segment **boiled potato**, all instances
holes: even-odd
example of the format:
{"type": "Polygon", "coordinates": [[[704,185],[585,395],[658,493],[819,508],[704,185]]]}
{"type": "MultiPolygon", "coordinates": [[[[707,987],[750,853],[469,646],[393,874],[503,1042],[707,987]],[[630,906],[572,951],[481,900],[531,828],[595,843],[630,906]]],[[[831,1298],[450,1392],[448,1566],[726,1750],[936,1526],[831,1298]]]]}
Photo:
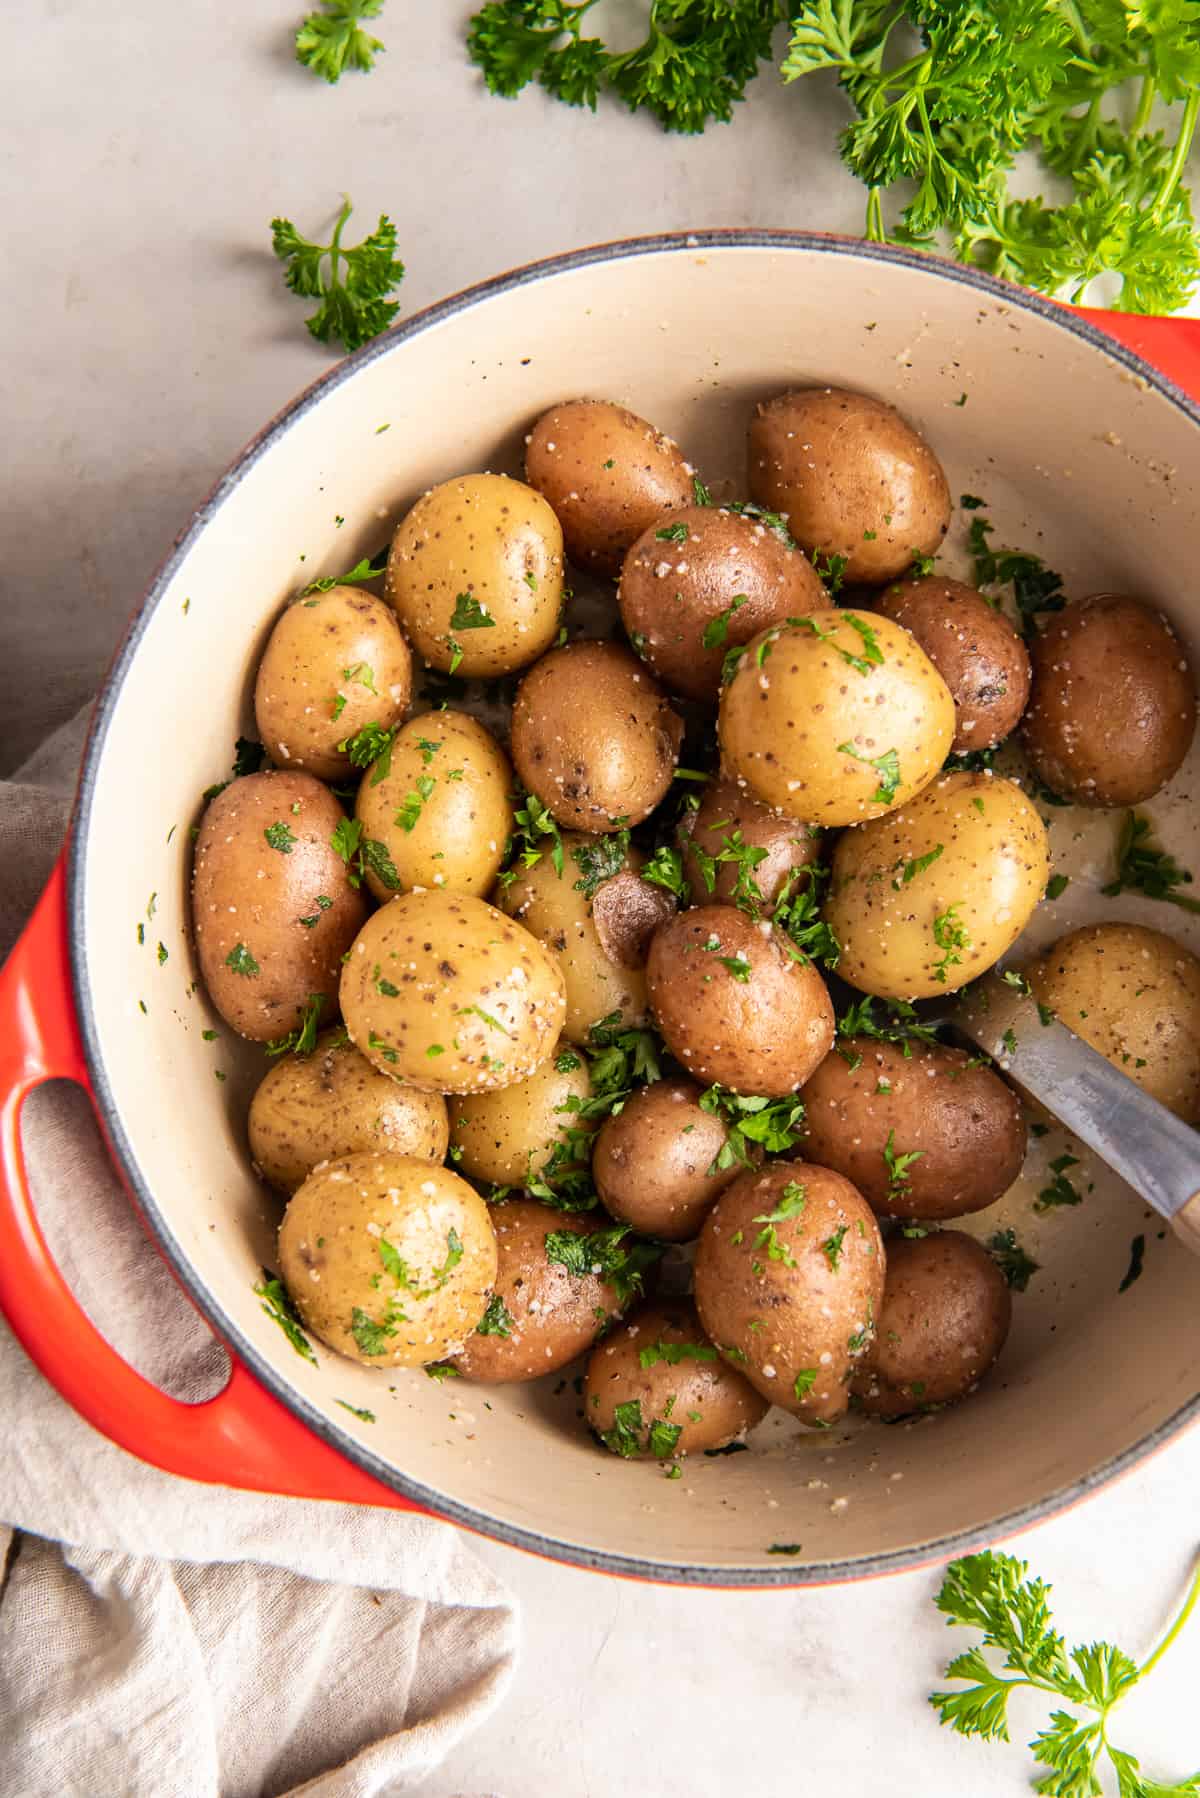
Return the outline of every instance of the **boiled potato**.
{"type": "Polygon", "coordinates": [[[759,405],[749,428],[749,481],[754,500],[785,517],[792,535],[805,551],[846,558],[846,579],[879,585],[904,573],[915,557],[936,552],[948,529],[952,506],[946,478],[937,457],[911,425],[890,405],[866,394],[826,387],[789,391],[759,405]]]}
{"type": "Polygon", "coordinates": [[[622,620],[636,650],[668,689],[693,699],[716,701],[724,658],[729,649],[745,643],[763,629],[794,615],[828,607],[828,594],[810,561],[762,519],[713,506],[690,506],[659,519],[640,536],[625,558],[617,593],[622,620]]]}
{"type": "Polygon", "coordinates": [[[688,504],[693,496],[693,474],[676,444],[637,415],[610,401],[581,399],[561,403],[539,417],[526,441],[526,479],[546,498],[559,519],[571,562],[599,574],[616,574],[629,547],[650,524],[668,510],[688,504]]]}
{"type": "Polygon", "coordinates": [[[493,678],[529,665],[547,650],[557,634],[563,599],[563,532],[549,504],[530,487],[501,475],[473,474],[443,483],[421,497],[398,526],[390,548],[385,592],[420,654],[435,669],[468,677],[493,678]]]}
{"type": "Polygon", "coordinates": [[[671,787],[683,733],[682,722],[651,675],[629,651],[613,643],[578,641],[551,652],[522,679],[513,708],[511,734],[512,758],[523,784],[545,804],[560,825],[599,834],[642,822],[655,809],[671,787]]]}
{"type": "Polygon", "coordinates": [[[807,1083],[802,1094],[807,1109],[804,1156],[849,1178],[879,1216],[939,1220],[981,1210],[997,1201],[1019,1176],[1026,1148],[1026,1127],[1018,1099],[1000,1077],[960,1049],[915,1042],[900,1044],[853,1036],[841,1039],[807,1083]]]}
{"type": "Polygon", "coordinates": [[[1190,1125],[1200,1125],[1200,960],[1171,937],[1156,930],[1123,921],[1081,927],[1061,938],[1025,969],[1036,999],[1051,1009],[1060,1021],[1190,1125]]]}
{"type": "Polygon", "coordinates": [[[588,1362],[585,1385],[585,1419],[611,1451],[627,1459],[649,1454],[663,1460],[722,1447],[742,1437],[762,1419],[769,1406],[744,1377],[728,1364],[704,1335],[692,1305],[682,1302],[644,1306],[597,1345],[588,1362]]]}
{"type": "Polygon", "coordinates": [[[870,1345],[883,1294],[885,1265],[883,1245],[873,1213],[854,1186],[837,1173],[801,1161],[741,1175],[718,1199],[701,1232],[694,1267],[695,1302],[706,1333],[764,1397],[807,1422],[828,1427],[846,1412],[851,1373],[870,1345]]]}
{"type": "Polygon", "coordinates": [[[502,1090],[452,1098],[450,1105],[450,1128],[456,1164],[465,1174],[493,1184],[523,1186],[553,1163],[554,1174],[586,1163],[595,1120],[580,1117],[578,1108],[592,1096],[591,1080],[585,1060],[563,1040],[550,1058],[525,1079],[502,1090]]]}
{"type": "Polygon", "coordinates": [[[955,707],[956,726],[952,749],[959,753],[993,747],[1010,734],[1022,716],[1030,691],[1030,661],[1025,645],[1009,620],[976,590],[960,582],[937,576],[927,576],[890,585],[875,601],[878,611],[912,633],[948,687],[955,707]]]}
{"type": "Polygon", "coordinates": [[[595,1215],[564,1214],[533,1201],[517,1200],[498,1205],[491,1213],[499,1252],[494,1294],[483,1317],[454,1360],[464,1377],[487,1383],[519,1381],[554,1372],[591,1347],[621,1305],[613,1285],[595,1270],[586,1244],[598,1227],[595,1215]],[[572,1238],[584,1238],[584,1248],[572,1251],[572,1238]]]}
{"type": "Polygon", "coordinates": [[[665,1241],[685,1241],[695,1237],[714,1201],[742,1170],[735,1160],[728,1168],[715,1166],[728,1140],[725,1124],[700,1106],[701,1088],[688,1080],[668,1077],[637,1089],[619,1110],[608,1117],[598,1132],[592,1159],[592,1175],[601,1200],[611,1215],[630,1224],[634,1229],[665,1241]]]}
{"type": "Polygon", "coordinates": [[[611,864],[593,836],[569,833],[562,837],[562,872],[551,852],[544,850],[536,864],[519,870],[514,881],[498,890],[498,904],[537,938],[554,957],[564,978],[566,994],[566,1034],[572,1042],[586,1044],[592,1027],[618,1011],[625,1025],[639,1025],[646,1016],[645,947],[633,965],[607,952],[596,925],[593,911],[606,883],[596,877],[611,865],[614,875],[626,870],[635,873],[644,861],[640,853],[616,838],[611,864]]]}
{"type": "Polygon", "coordinates": [[[192,916],[201,975],[215,1007],[231,1028],[257,1042],[281,1038],[294,1028],[314,999],[322,1000],[325,1022],[336,1014],[342,959],[366,915],[366,899],[352,888],[345,863],[332,846],[332,837],[345,818],[337,800],[311,774],[277,771],[237,778],[207,806],[197,836],[192,885],[192,916]]]}
{"type": "Polygon", "coordinates": [[[912,635],[881,615],[826,608],[761,634],[748,645],[720,700],[719,738],[725,768],[761,802],[817,825],[844,825],[877,818],[905,804],[934,778],[948,754],[955,730],[954,704],[945,683],[912,635]]]}
{"type": "Polygon", "coordinates": [[[563,979],[551,957],[530,933],[478,898],[430,890],[399,895],[373,915],[355,938],[341,978],[341,1009],[352,1040],[374,1066],[419,1090],[456,1093],[505,1087],[525,1078],[549,1057],[561,1032],[565,1010],[563,979]]]}
{"type": "Polygon", "coordinates": [[[684,871],[694,900],[770,908],[779,901],[783,887],[790,882],[790,892],[801,890],[808,879],[804,871],[820,860],[822,833],[817,828],[761,803],[734,779],[717,774],[706,785],[697,811],[684,823],[681,832],[684,871]]]}
{"type": "Polygon", "coordinates": [[[885,1289],[874,1342],[853,1377],[853,1391],[861,1409],[876,1416],[894,1417],[951,1403],[968,1394],[996,1361],[1007,1337],[1011,1320],[1011,1293],[995,1261],[979,1243],[959,1231],[946,1230],[917,1239],[893,1238],[888,1245],[885,1289]]]}
{"type": "Polygon", "coordinates": [[[1047,620],[1033,644],[1033,688],[1023,730],[1025,747],[1039,779],[1056,794],[1082,805],[1101,807],[1131,806],[1152,797],[1179,769],[1191,744],[1196,720],[1195,680],[1183,647],[1165,617],[1151,606],[1120,594],[1100,593],[1075,603],[1047,620]]]}
{"type": "Polygon", "coordinates": [[[330,1030],[318,1037],[313,1052],[288,1056],[272,1067],[259,1085],[249,1108],[248,1131],[252,1160],[270,1185],[292,1193],[317,1165],[332,1158],[371,1149],[442,1163],[450,1141],[446,1104],[441,1095],[414,1091],[379,1072],[352,1046],[343,1030],[330,1030]]]}
{"type": "Polygon", "coordinates": [[[664,925],[653,937],[647,967],[647,990],[651,1012],[668,1047],[690,1075],[706,1084],[719,1083],[746,1095],[785,1096],[806,1081],[833,1044],[834,1016],[827,989],[815,967],[796,952],[784,934],[769,923],[756,924],[733,906],[695,906],[664,925]]]}
{"type": "Polygon", "coordinates": [[[1014,782],[987,774],[961,772],[946,775],[891,815],[843,835],[835,848],[825,918],[842,947],[837,972],[853,986],[885,998],[910,999],[956,990],[997,962],[1020,934],[1045,890],[1049,867],[1046,831],[1036,810],[1014,782]]]}
{"type": "Polygon", "coordinates": [[[356,587],[338,585],[326,592],[303,596],[289,605],[275,624],[260,663],[255,686],[255,710],[259,737],[276,765],[305,769],[323,779],[338,781],[351,771],[349,752],[339,747],[371,723],[388,730],[405,715],[411,695],[412,657],[392,610],[382,601],[356,587]]]}
{"type": "MultiPolygon", "coordinates": [[[[490,888],[500,868],[513,825],[512,772],[508,759],[485,727],[465,712],[446,710],[415,717],[399,731],[386,758],[376,764],[359,785],[355,811],[367,838],[383,842],[402,888],[433,887],[482,897],[490,888]]],[[[384,899],[394,890],[368,862],[367,883],[377,898],[384,899]]]]}
{"type": "Polygon", "coordinates": [[[497,1269],[496,1241],[487,1207],[473,1188],[449,1169],[393,1152],[365,1152],[332,1159],[310,1174],[290,1200],[278,1234],[282,1278],[305,1326],[331,1349],[372,1366],[416,1366],[439,1360],[455,1349],[482,1319],[497,1269]]]}

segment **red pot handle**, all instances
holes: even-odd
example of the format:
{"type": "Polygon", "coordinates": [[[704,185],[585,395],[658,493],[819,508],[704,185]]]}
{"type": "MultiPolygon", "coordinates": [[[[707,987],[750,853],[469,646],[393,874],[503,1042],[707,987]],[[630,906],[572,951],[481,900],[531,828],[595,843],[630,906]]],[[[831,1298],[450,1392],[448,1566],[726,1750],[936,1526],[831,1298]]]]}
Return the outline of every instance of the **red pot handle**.
{"type": "Polygon", "coordinates": [[[1124,344],[1179,387],[1195,401],[1200,402],[1200,319],[1149,317],[1134,314],[1075,307],[1076,312],[1094,327],[1124,344]]]}
{"type": "Polygon", "coordinates": [[[64,851],[25,931],[0,974],[0,1310],[38,1368],[78,1412],[101,1433],[142,1460],[179,1476],[262,1492],[419,1509],[354,1465],[271,1396],[233,1355],[231,1377],[224,1389],[209,1401],[189,1405],[168,1396],[124,1362],[78,1304],[51,1255],[31,1204],[20,1136],[20,1113],[27,1094],[44,1081],[65,1076],[93,1096],[72,1001],[67,948],[64,851]]]}

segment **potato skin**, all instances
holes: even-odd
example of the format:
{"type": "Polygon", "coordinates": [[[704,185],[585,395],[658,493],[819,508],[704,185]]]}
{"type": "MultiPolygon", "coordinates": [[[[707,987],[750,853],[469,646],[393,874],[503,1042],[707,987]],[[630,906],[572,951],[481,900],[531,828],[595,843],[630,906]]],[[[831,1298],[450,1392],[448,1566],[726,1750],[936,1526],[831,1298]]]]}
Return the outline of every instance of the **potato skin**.
{"type": "Polygon", "coordinates": [[[954,991],[985,971],[1013,945],[1044,892],[1049,870],[1047,835],[1036,809],[1013,782],[992,775],[961,772],[945,775],[892,815],[842,835],[833,853],[831,882],[824,915],[842,946],[837,972],[853,986],[885,998],[910,999],[954,991]],[[905,880],[906,869],[940,850],[934,861],[905,880]],[[956,945],[950,939],[961,931],[967,940],[956,945]]]}
{"type": "MultiPolygon", "coordinates": [[[[752,849],[766,849],[766,856],[750,869],[740,897],[746,898],[749,880],[758,888],[763,907],[772,908],[788,878],[821,860],[822,834],[818,829],[762,803],[734,779],[718,774],[705,786],[698,810],[685,821],[680,836],[685,872],[695,902],[733,904],[741,873],[738,861],[722,861],[710,872],[713,883],[710,891],[705,868],[695,850],[715,859],[737,841],[752,849]]],[[[803,879],[792,890],[802,890],[803,879]]]]}
{"type": "Polygon", "coordinates": [[[1138,599],[1103,592],[1078,601],[1047,620],[1032,647],[1033,686],[1022,734],[1025,747],[1039,779],[1054,792],[1081,805],[1096,807],[1131,806],[1150,798],[1178,771],[1190,747],[1196,723],[1195,680],[1182,645],[1163,615],[1138,599]]]}
{"type": "MultiPolygon", "coordinates": [[[[360,781],[355,810],[367,837],[384,842],[403,888],[432,887],[483,897],[489,890],[502,863],[513,824],[511,767],[503,751],[483,725],[466,713],[448,710],[411,719],[398,733],[392,745],[389,771],[378,779],[378,764],[360,781]]],[[[366,881],[376,899],[385,900],[392,892],[369,867],[366,881]]]]}
{"type": "Polygon", "coordinates": [[[346,866],[331,846],[332,835],[345,816],[333,795],[309,773],[277,771],[239,777],[209,803],[198,830],[192,881],[192,917],[201,974],[210,998],[223,1019],[238,1033],[257,1042],[283,1037],[296,1025],[310,996],[321,994],[325,1000],[323,1022],[336,1017],[341,959],[366,917],[366,898],[350,886],[346,866]],[[281,824],[293,841],[287,850],[273,848],[263,833],[281,824]],[[331,901],[321,909],[318,898],[331,901]]]}
{"type": "MultiPolygon", "coordinates": [[[[564,979],[566,996],[565,1036],[572,1042],[586,1045],[591,1027],[618,1010],[625,1025],[642,1024],[646,1015],[645,970],[622,965],[605,954],[592,917],[595,895],[591,899],[575,884],[582,876],[575,852],[591,852],[597,839],[581,833],[565,833],[563,837],[563,873],[559,875],[549,850],[496,894],[497,905],[526,928],[553,957],[564,979]]],[[[623,859],[622,868],[635,870],[643,864],[640,852],[630,848],[623,859]]]]}
{"type": "Polygon", "coordinates": [[[653,677],[629,651],[614,643],[579,641],[553,651],[522,679],[512,712],[511,753],[520,779],[547,807],[563,827],[600,834],[645,820],[670,790],[684,728],[653,677]]]}
{"type": "Polygon", "coordinates": [[[515,1199],[494,1208],[491,1214],[499,1253],[494,1290],[510,1319],[508,1335],[472,1333],[454,1360],[465,1378],[487,1384],[527,1380],[558,1370],[592,1346],[608,1319],[621,1309],[613,1286],[595,1274],[574,1277],[564,1266],[546,1258],[546,1237],[554,1232],[587,1235],[603,1225],[596,1214],[564,1214],[532,1201],[515,1199]]]}
{"type": "Polygon", "coordinates": [[[904,574],[915,553],[930,555],[938,549],[948,528],[952,504],[944,471],[930,447],[892,406],[869,395],[828,387],[789,391],[759,405],[749,428],[749,481],[752,498],[786,517],[792,535],[805,551],[846,557],[846,579],[878,585],[904,574]]]}
{"type": "Polygon", "coordinates": [[[337,746],[372,721],[388,729],[405,715],[411,695],[413,657],[393,613],[383,601],[355,587],[341,585],[294,600],[276,621],[259,666],[255,689],[257,731],[272,761],[280,767],[303,768],[322,779],[338,781],[350,771],[350,757],[337,746]]]}
{"type": "Polygon", "coordinates": [[[599,1435],[613,1430],[617,1405],[638,1402],[645,1432],[638,1445],[642,1454],[651,1454],[650,1427],[656,1421],[676,1426],[680,1432],[670,1452],[673,1458],[718,1448],[742,1437],[764,1417],[769,1405],[737,1370],[724,1361],[705,1337],[693,1307],[683,1302],[645,1306],[627,1319],[592,1350],[585,1379],[585,1419],[599,1435]],[[686,1356],[673,1364],[664,1357],[642,1366],[641,1353],[679,1346],[700,1350],[701,1359],[686,1356]]]}
{"type": "Polygon", "coordinates": [[[979,1243],[961,1232],[947,1230],[916,1239],[893,1238],[888,1245],[886,1282],[876,1335],[866,1358],[855,1371],[852,1388],[859,1408],[877,1417],[895,1417],[956,1401],[969,1393],[998,1358],[1011,1326],[1011,1292],[994,1260],[979,1243]]]}
{"type": "Polygon", "coordinates": [[[570,1098],[585,1102],[593,1091],[586,1061],[572,1052],[565,1040],[559,1043],[550,1057],[522,1081],[498,1091],[453,1097],[449,1106],[451,1140],[457,1153],[456,1166],[465,1174],[495,1184],[521,1186],[543,1169],[557,1147],[573,1160],[567,1133],[583,1132],[586,1138],[597,1128],[593,1119],[581,1119],[576,1111],[566,1109],[570,1098]]]}
{"type": "Polygon", "coordinates": [[[810,561],[761,520],[712,506],[686,506],[651,525],[630,548],[622,568],[617,597],[622,619],[635,649],[669,690],[693,699],[716,701],[725,653],[774,623],[829,605],[827,592],[810,561]],[[713,625],[720,641],[706,648],[703,633],[713,625]]]}
{"type": "Polygon", "coordinates": [[[1200,1127],[1200,960],[1167,934],[1125,921],[1086,926],[1066,934],[1024,969],[1038,1001],[1050,1007],[1064,1024],[1186,1122],[1200,1127]]]}
{"type": "Polygon", "coordinates": [[[341,1007],[352,1041],[374,1066],[420,1091],[457,1093],[505,1087],[525,1078],[550,1055],[561,1031],[565,1009],[563,979],[551,957],[529,933],[479,898],[428,890],[396,896],[369,919],[355,940],[341,978],[341,1007]]]}
{"type": "Polygon", "coordinates": [[[905,804],[935,778],[949,751],[955,728],[953,700],[942,678],[911,634],[876,613],[843,611],[830,607],[784,627],[773,627],[750,642],[721,697],[718,735],[725,769],[763,803],[817,825],[840,826],[877,818],[905,804]],[[895,766],[870,765],[894,756],[895,766]]]}
{"type": "Polygon", "coordinates": [[[1029,654],[1012,623],[976,590],[963,583],[934,575],[892,584],[875,601],[878,611],[912,633],[947,685],[955,707],[956,728],[951,750],[958,753],[995,746],[1016,728],[1028,700],[1031,677],[1029,654]]]}
{"type": "Polygon", "coordinates": [[[557,634],[563,599],[563,536],[551,506],[531,488],[504,475],[470,474],[434,487],[418,500],[393,534],[384,591],[420,654],[433,668],[467,677],[493,678],[529,665],[549,647],[557,634]],[[462,622],[464,594],[484,609],[492,624],[462,622]]]}
{"type": "Polygon", "coordinates": [[[279,1231],[280,1273],[307,1329],[339,1353],[370,1366],[416,1366],[439,1360],[461,1342],[482,1317],[496,1273],[496,1243],[487,1207],[472,1187],[450,1170],[398,1154],[369,1152],[335,1158],[310,1174],[290,1200],[279,1231]],[[388,1268],[392,1250],[401,1258],[403,1280],[388,1268]]]}
{"type": "Polygon", "coordinates": [[[440,1095],[415,1091],[378,1072],[347,1040],[343,1031],[324,1031],[310,1055],[290,1055],[273,1065],[254,1093],[248,1117],[249,1146],[254,1163],[271,1185],[288,1193],[295,1191],[319,1163],[360,1151],[379,1150],[437,1163],[443,1162],[450,1139],[446,1104],[440,1095]]]}
{"type": "Polygon", "coordinates": [[[700,1108],[701,1088],[691,1081],[668,1077],[636,1090],[620,1111],[607,1117],[598,1134],[592,1156],[592,1172],[597,1191],[608,1212],[640,1232],[667,1242],[694,1239],[714,1201],[741,1171],[737,1164],[714,1173],[709,1171],[725,1144],[727,1131],[719,1118],[700,1108]]]}
{"type": "Polygon", "coordinates": [[[812,962],[794,960],[784,935],[772,926],[755,925],[742,911],[726,906],[700,906],[678,915],[654,935],[647,965],[647,991],[651,1011],[668,1047],[690,1074],[707,1085],[717,1082],[744,1094],[784,1097],[806,1081],[833,1044],[834,1016],[827,989],[812,962]],[[750,964],[744,980],[724,960],[750,964]]]}
{"type": "Polygon", "coordinates": [[[915,1042],[903,1046],[862,1037],[843,1038],[807,1083],[802,1093],[807,1110],[804,1156],[851,1179],[878,1216],[939,1220],[982,1210],[1000,1198],[1020,1175],[1028,1137],[1020,1103],[1010,1088],[987,1066],[970,1066],[971,1058],[964,1050],[915,1042]],[[893,1155],[920,1154],[899,1179],[893,1178],[885,1153],[890,1141],[893,1155]]]}
{"type": "Polygon", "coordinates": [[[695,1303],[705,1331],[764,1397],[809,1423],[829,1425],[845,1413],[852,1370],[869,1345],[882,1300],[885,1265],[883,1244],[873,1213],[852,1184],[833,1171],[799,1161],[741,1175],[718,1200],[702,1229],[694,1265],[695,1303]],[[794,1214],[768,1223],[774,1212],[797,1202],[803,1200],[794,1214]]]}
{"type": "Polygon", "coordinates": [[[576,566],[603,575],[617,575],[626,552],[644,530],[669,510],[687,505],[693,498],[692,472],[675,443],[634,413],[607,400],[579,399],[560,403],[539,417],[526,441],[525,473],[529,484],[546,498],[560,521],[569,558],[576,566]]]}

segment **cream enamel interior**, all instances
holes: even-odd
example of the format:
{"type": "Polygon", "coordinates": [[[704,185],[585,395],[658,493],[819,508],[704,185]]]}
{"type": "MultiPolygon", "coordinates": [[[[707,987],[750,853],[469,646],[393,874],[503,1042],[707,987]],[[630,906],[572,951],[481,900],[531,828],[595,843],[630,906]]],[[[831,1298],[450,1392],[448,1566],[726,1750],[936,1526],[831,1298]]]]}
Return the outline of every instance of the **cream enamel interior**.
{"type": "MultiPolygon", "coordinates": [[[[892,399],[931,440],[959,493],[984,495],[999,541],[1042,550],[1074,595],[1102,587],[1144,594],[1167,609],[1200,667],[1200,601],[1193,599],[1198,428],[1183,408],[1083,335],[930,264],[809,242],[726,240],[667,244],[563,265],[489,292],[381,345],[288,415],[222,485],[141,619],[91,753],[74,898],[82,1012],[135,1181],[149,1194],[169,1251],[220,1324],[325,1428],[468,1522],[576,1559],[716,1582],[795,1579],[895,1565],[1062,1501],[1167,1427],[1200,1389],[1200,1268],[1119,1183],[1083,1158],[1081,1207],[1036,1218],[1031,1204],[1061,1137],[1035,1144],[1019,1187],[971,1226],[982,1235],[1011,1222],[1043,1269],[1015,1304],[1016,1324],[997,1374],[962,1408],[898,1428],[850,1424],[819,1436],[772,1412],[747,1454],[687,1463],[681,1480],[601,1454],[585,1433],[570,1380],[504,1390],[359,1368],[322,1351],[315,1369],[298,1358],[252,1294],[261,1261],[273,1265],[278,1207],[250,1175],[243,1119],[262,1055],[232,1041],[200,991],[188,931],[189,834],[204,786],[227,775],[234,735],[251,731],[253,674],[273,618],[296,585],[374,552],[421,489],[466,470],[519,470],[522,434],[545,405],[578,394],[615,398],[674,434],[705,477],[742,492],[745,423],[754,400],[793,383],[840,383],[892,399]],[[1132,1236],[1147,1234],[1145,1273],[1120,1296],[1132,1236]],[[371,1408],[379,1421],[360,1424],[333,1399],[371,1408]],[[798,1557],[769,1557],[771,1543],[801,1543],[798,1557]]],[[[1100,899],[1117,819],[1052,813],[1053,867],[1073,877],[1062,901],[1039,908],[1027,939],[1042,942],[1082,918],[1119,916],[1154,924],[1200,950],[1200,919],[1145,901],[1100,899]]],[[[1200,862],[1191,804],[1196,756],[1150,809],[1184,864],[1200,862]]],[[[967,516],[958,512],[945,566],[955,573],[967,516]]]]}

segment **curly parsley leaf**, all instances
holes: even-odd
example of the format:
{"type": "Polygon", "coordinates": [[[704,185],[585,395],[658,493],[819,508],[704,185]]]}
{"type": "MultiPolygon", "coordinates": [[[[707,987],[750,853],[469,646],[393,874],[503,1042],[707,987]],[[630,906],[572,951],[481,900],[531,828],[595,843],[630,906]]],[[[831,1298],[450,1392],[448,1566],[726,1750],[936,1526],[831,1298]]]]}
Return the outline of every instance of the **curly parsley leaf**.
{"type": "Polygon", "coordinates": [[[374,65],[375,55],[384,50],[384,45],[362,29],[362,20],[379,16],[384,0],[321,0],[321,10],[306,17],[296,32],[296,56],[298,61],[330,84],[336,84],[347,70],[369,72],[374,65]]]}
{"type": "Polygon", "coordinates": [[[304,237],[290,220],[276,217],[271,224],[273,253],[285,264],[284,282],[294,294],[321,301],[316,311],[305,320],[310,334],[320,342],[340,341],[350,353],[387,328],[399,310],[399,302],[388,297],[404,277],[404,264],[395,256],[396,228],[383,214],[374,232],[352,248],[343,247],[342,234],[353,207],[348,199],[343,203],[329,244],[318,244],[304,237]]]}

